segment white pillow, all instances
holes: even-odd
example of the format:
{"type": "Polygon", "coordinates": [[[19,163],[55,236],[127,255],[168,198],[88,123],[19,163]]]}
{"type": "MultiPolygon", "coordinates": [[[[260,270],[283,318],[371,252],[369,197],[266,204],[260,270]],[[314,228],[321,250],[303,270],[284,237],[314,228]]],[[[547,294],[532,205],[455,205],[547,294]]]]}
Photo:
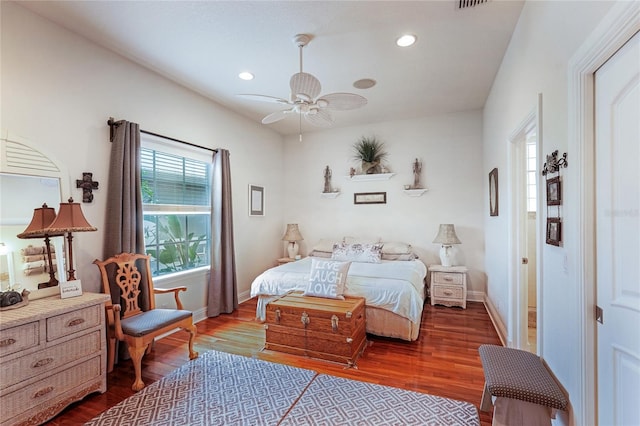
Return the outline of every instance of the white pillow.
{"type": "Polygon", "coordinates": [[[339,240],[337,239],[321,239],[310,249],[313,251],[327,252],[331,253],[333,250],[333,246],[334,244],[339,242],[339,240]]]}
{"type": "Polygon", "coordinates": [[[374,238],[376,237],[370,237],[366,238],[358,237],[345,236],[342,242],[348,244],[376,244],[381,242],[381,238],[380,237],[374,238]]]}
{"type": "Polygon", "coordinates": [[[341,243],[339,244],[335,244],[333,249],[332,256],[333,260],[358,262],[367,263],[381,263],[381,254],[382,244],[351,244],[341,243]]]}
{"type": "Polygon", "coordinates": [[[413,252],[411,245],[406,243],[400,242],[383,242],[384,245],[382,249],[382,254],[407,254],[413,252]]]}
{"type": "Polygon", "coordinates": [[[321,297],[344,300],[343,294],[345,290],[345,286],[350,262],[342,262],[330,260],[324,260],[312,258],[311,269],[309,281],[304,295],[307,296],[321,297]]]}

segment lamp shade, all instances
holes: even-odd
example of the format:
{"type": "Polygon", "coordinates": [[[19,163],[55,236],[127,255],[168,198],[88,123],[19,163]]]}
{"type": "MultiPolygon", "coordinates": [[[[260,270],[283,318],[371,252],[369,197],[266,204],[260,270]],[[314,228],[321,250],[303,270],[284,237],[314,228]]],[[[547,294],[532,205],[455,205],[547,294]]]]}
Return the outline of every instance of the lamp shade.
{"type": "Polygon", "coordinates": [[[57,216],[49,226],[47,230],[49,235],[60,234],[67,232],[84,232],[97,231],[97,228],[90,225],[84,216],[79,203],[74,203],[72,198],[69,198],[68,203],[60,203],[60,207],[57,216]]]}
{"type": "Polygon", "coordinates": [[[455,232],[454,224],[439,224],[439,230],[437,235],[433,241],[433,243],[438,243],[444,245],[462,244],[458,238],[455,232]]]}
{"type": "Polygon", "coordinates": [[[287,241],[292,242],[304,240],[298,228],[298,224],[288,224],[287,227],[286,231],[282,238],[283,241],[287,241]]]}
{"type": "Polygon", "coordinates": [[[16,236],[22,239],[39,238],[43,238],[46,236],[54,236],[63,235],[63,232],[52,232],[46,228],[48,228],[56,218],[55,209],[48,207],[46,203],[40,208],[35,208],[31,221],[25,230],[16,236]]]}

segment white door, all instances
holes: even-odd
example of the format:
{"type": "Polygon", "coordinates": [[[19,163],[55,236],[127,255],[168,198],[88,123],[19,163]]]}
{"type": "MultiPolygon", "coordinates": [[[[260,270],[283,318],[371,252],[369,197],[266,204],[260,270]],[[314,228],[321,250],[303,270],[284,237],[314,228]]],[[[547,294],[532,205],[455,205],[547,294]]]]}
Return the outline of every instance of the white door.
{"type": "Polygon", "coordinates": [[[596,170],[596,206],[597,304],[603,311],[603,323],[597,325],[597,401],[599,425],[640,425],[640,289],[640,34],[636,34],[596,72],[595,80],[596,142],[595,146],[596,170]]]}

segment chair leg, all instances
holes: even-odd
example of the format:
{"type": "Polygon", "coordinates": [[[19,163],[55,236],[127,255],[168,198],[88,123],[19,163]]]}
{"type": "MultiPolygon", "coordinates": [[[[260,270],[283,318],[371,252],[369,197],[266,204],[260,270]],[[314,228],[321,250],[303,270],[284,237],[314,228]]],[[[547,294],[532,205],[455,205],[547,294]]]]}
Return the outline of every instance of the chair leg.
{"type": "Polygon", "coordinates": [[[114,368],[115,358],[115,349],[117,344],[116,341],[115,337],[109,337],[108,339],[107,352],[107,372],[110,373],[112,372],[114,368]]]}
{"type": "Polygon", "coordinates": [[[128,345],[128,350],[132,360],[134,368],[135,374],[135,380],[132,386],[132,390],[137,392],[145,387],[144,383],[141,378],[141,362],[146,349],[146,347],[133,347],[132,345],[128,345]]]}
{"type": "Polygon", "coordinates": [[[192,324],[190,327],[184,329],[190,333],[189,342],[189,356],[190,360],[196,359],[199,355],[199,353],[193,350],[193,344],[196,334],[196,330],[197,330],[196,326],[192,324]]]}

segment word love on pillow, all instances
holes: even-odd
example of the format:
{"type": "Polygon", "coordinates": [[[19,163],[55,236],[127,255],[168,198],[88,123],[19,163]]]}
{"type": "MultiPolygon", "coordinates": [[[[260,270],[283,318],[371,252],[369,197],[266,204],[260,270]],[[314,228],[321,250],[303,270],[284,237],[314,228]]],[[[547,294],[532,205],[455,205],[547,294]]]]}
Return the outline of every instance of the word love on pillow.
{"type": "Polygon", "coordinates": [[[304,296],[309,296],[331,298],[344,300],[343,296],[348,270],[350,266],[350,262],[344,262],[327,260],[323,260],[312,258],[310,277],[304,296]]]}

